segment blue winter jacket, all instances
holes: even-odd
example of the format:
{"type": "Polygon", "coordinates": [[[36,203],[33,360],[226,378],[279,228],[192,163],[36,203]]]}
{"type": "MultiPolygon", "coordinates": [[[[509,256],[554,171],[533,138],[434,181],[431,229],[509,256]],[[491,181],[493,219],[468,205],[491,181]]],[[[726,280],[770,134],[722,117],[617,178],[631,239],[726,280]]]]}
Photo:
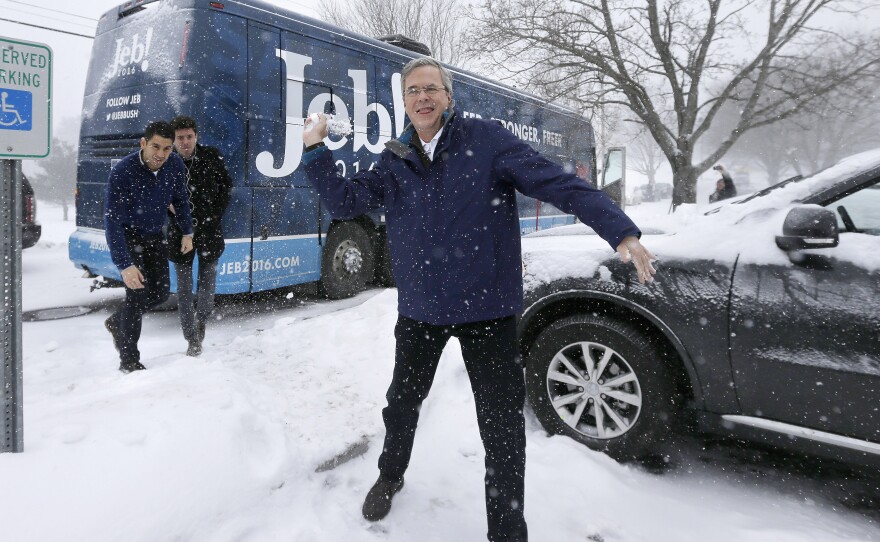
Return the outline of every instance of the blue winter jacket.
{"type": "Polygon", "coordinates": [[[169,202],[174,205],[178,223],[185,235],[191,235],[193,231],[184,163],[179,156],[172,153],[156,175],[143,163],[138,150],[125,157],[111,169],[105,193],[105,234],[113,263],[122,271],[133,264],[125,237],[125,231],[147,236],[160,236],[166,221],[169,202]]]}
{"type": "Polygon", "coordinates": [[[615,249],[624,237],[641,234],[636,226],[608,196],[580,178],[547,159],[496,122],[447,113],[446,122],[431,163],[422,152],[413,128],[409,125],[400,138],[388,142],[374,168],[358,172],[348,181],[338,173],[330,150],[323,146],[303,154],[303,167],[333,218],[349,219],[384,205],[393,274],[398,288],[400,315],[437,326],[494,319],[521,313],[523,302],[520,228],[515,191],[552,204],[567,213],[573,214],[593,229],[615,249]]]}

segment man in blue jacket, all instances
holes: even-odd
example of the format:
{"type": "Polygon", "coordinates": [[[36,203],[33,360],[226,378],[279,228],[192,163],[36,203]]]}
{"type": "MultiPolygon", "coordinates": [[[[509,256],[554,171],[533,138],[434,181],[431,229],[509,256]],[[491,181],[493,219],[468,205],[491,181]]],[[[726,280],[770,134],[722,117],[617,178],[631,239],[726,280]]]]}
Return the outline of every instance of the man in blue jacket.
{"type": "Polygon", "coordinates": [[[185,254],[192,251],[193,228],[191,218],[185,168],[181,158],[171,153],[174,133],[170,123],[159,121],[148,124],[140,143],[140,150],[125,157],[111,169],[105,195],[105,234],[112,260],[120,271],[126,288],[125,304],[105,321],[105,326],[112,336],[121,360],[119,369],[124,373],[146,369],[141,363],[137,345],[141,332],[142,316],[148,309],[165,301],[169,295],[168,247],[163,232],[169,203],[177,210],[176,220],[184,233],[178,251],[185,254]]]}
{"type": "Polygon", "coordinates": [[[389,514],[392,498],[402,487],[412,448],[421,403],[429,392],[442,350],[450,337],[458,337],[475,398],[479,427],[485,450],[485,492],[489,541],[526,541],[527,533],[524,511],[525,435],[523,414],[525,387],[517,350],[516,317],[523,310],[520,233],[515,191],[551,203],[590,226],[636,268],[640,282],[653,280],[652,255],[639,243],[640,229],[603,193],[539,154],[496,122],[462,117],[454,111],[451,74],[441,65],[427,56],[407,63],[401,76],[406,111],[411,123],[397,140],[389,141],[374,169],[361,171],[348,180],[338,174],[331,151],[322,142],[329,132],[324,115],[305,121],[303,167],[334,219],[350,219],[380,205],[385,207],[390,255],[399,297],[395,365],[383,415],[387,435],[379,462],[380,476],[364,500],[363,517],[374,522],[389,514]]]}

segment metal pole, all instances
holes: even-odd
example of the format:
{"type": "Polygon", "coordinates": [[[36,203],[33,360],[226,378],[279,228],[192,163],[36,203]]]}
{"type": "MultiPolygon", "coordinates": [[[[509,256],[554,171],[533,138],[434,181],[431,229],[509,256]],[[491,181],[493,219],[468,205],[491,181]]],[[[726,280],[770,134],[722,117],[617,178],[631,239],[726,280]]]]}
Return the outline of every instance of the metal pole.
{"type": "Polygon", "coordinates": [[[23,452],[22,363],[21,292],[22,288],[21,263],[22,250],[21,245],[21,186],[21,162],[17,160],[0,160],[0,220],[4,232],[0,238],[0,279],[3,285],[2,312],[0,312],[0,340],[3,350],[2,366],[0,370],[0,402],[4,421],[0,438],[0,452],[23,452]]]}

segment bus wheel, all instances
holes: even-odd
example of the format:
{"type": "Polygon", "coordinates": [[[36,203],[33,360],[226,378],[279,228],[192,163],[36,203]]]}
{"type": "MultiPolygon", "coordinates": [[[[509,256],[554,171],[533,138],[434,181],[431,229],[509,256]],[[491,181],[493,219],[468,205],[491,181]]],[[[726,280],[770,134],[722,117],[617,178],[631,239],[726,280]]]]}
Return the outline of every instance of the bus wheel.
{"type": "Polygon", "coordinates": [[[322,256],[321,277],[321,284],[324,294],[331,299],[338,299],[350,297],[365,289],[367,281],[372,278],[374,263],[373,253],[369,237],[361,226],[352,222],[343,222],[332,228],[327,236],[322,256]]]}

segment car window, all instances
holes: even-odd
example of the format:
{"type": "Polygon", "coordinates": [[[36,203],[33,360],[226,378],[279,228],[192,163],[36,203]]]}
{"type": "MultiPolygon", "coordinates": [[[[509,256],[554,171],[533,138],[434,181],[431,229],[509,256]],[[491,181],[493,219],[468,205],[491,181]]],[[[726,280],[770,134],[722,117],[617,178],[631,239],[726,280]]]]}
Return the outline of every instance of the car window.
{"type": "Polygon", "coordinates": [[[836,213],[838,225],[841,231],[855,231],[872,235],[880,235],[880,183],[880,178],[874,184],[848,195],[834,202],[830,207],[836,213]]]}

